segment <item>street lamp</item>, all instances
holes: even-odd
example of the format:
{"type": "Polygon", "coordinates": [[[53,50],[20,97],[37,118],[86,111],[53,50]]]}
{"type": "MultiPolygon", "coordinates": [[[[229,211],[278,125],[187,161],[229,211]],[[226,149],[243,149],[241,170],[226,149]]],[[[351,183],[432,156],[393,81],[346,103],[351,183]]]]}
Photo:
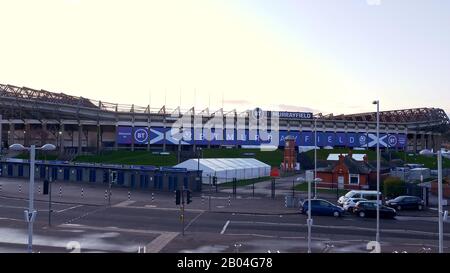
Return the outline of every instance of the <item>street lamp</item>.
{"type": "MultiPolygon", "coordinates": [[[[317,129],[316,125],[317,117],[315,117],[314,120],[314,130],[315,134],[314,139],[315,137],[314,145],[315,143],[314,150],[314,179],[316,179],[317,175],[317,129]]],[[[317,198],[317,191],[316,182],[314,185],[314,198],[317,198]]]]}
{"type": "Polygon", "coordinates": [[[34,185],[35,163],[35,150],[41,150],[48,151],[56,149],[55,145],[51,144],[46,144],[41,147],[36,147],[34,144],[29,147],[25,147],[21,144],[13,144],[8,148],[15,151],[30,151],[30,172],[29,195],[29,209],[24,211],[25,219],[28,223],[28,252],[32,254],[32,245],[33,227],[33,223],[36,217],[37,212],[34,208],[34,185]]]}
{"type": "Polygon", "coordinates": [[[308,234],[308,253],[311,253],[311,231],[313,222],[312,218],[311,207],[311,182],[317,183],[322,181],[322,179],[318,178],[313,178],[314,173],[311,171],[307,171],[306,174],[306,178],[297,178],[297,182],[298,181],[308,182],[308,216],[307,220],[308,234]]]}
{"type": "Polygon", "coordinates": [[[380,203],[379,197],[380,187],[380,157],[379,136],[379,100],[376,100],[372,102],[374,103],[372,104],[377,105],[376,123],[377,143],[376,149],[377,155],[377,197],[376,202],[377,200],[376,221],[376,241],[379,245],[380,243],[380,234],[379,230],[380,220],[380,215],[379,211],[380,203]]]}

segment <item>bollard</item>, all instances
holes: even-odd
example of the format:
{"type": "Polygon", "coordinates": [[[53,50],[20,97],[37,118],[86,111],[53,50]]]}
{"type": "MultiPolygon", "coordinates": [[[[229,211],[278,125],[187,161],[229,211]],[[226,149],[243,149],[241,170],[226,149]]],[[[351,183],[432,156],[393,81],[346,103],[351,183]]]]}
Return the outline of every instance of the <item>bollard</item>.
{"type": "Polygon", "coordinates": [[[41,192],[41,189],[39,185],[38,187],[38,194],[42,193],[41,192]]]}
{"type": "Polygon", "coordinates": [[[0,194],[2,191],[2,184],[0,184],[0,194]]]}
{"type": "Polygon", "coordinates": [[[132,192],[128,191],[128,200],[132,199],[131,198],[131,193],[132,192]]]}
{"type": "Polygon", "coordinates": [[[287,208],[288,207],[287,196],[285,196],[285,207],[287,208]]]}
{"type": "Polygon", "coordinates": [[[84,195],[84,191],[82,187],[81,189],[81,197],[82,199],[84,195]]]}
{"type": "Polygon", "coordinates": [[[21,193],[21,185],[19,185],[19,193],[21,193]]]}
{"type": "Polygon", "coordinates": [[[105,194],[104,195],[106,201],[107,199],[107,190],[105,190],[105,194]]]}
{"type": "Polygon", "coordinates": [[[229,196],[228,199],[228,206],[231,206],[231,196],[229,196]]]}
{"type": "Polygon", "coordinates": [[[152,202],[154,202],[154,193],[152,191],[151,198],[152,202]]]}
{"type": "Polygon", "coordinates": [[[59,197],[62,197],[62,186],[60,186],[59,191],[59,197]]]}
{"type": "Polygon", "coordinates": [[[201,203],[203,206],[204,202],[204,196],[202,194],[201,199],[201,203]]]}

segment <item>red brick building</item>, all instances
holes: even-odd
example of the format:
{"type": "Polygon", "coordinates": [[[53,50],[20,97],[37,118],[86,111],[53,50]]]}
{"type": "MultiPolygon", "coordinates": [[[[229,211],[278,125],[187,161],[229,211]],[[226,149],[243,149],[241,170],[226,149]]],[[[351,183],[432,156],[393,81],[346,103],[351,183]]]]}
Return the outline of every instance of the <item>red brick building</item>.
{"type": "MultiPolygon", "coordinates": [[[[322,167],[317,169],[317,177],[323,180],[317,184],[318,187],[334,189],[338,187],[344,189],[359,189],[363,190],[376,189],[376,164],[369,163],[367,156],[365,155],[362,161],[358,161],[353,158],[351,150],[347,156],[340,154],[338,161],[326,161],[327,167],[322,167]]],[[[382,180],[389,174],[389,167],[384,166],[380,168],[380,179],[382,180]]]]}

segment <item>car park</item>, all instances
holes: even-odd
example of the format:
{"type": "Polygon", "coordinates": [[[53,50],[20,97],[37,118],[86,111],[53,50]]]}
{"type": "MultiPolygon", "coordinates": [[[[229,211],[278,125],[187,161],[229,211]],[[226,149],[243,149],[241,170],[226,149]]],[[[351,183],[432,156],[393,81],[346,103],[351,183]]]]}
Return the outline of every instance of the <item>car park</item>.
{"type": "MultiPolygon", "coordinates": [[[[344,209],[328,201],[321,199],[314,199],[312,200],[311,201],[311,214],[314,215],[318,215],[341,217],[345,212],[344,209]]],[[[302,205],[301,211],[304,215],[308,213],[308,200],[305,200],[302,205]]]]}
{"type": "Polygon", "coordinates": [[[367,199],[361,198],[350,198],[346,200],[343,205],[343,209],[348,212],[352,212],[354,208],[355,207],[357,202],[362,201],[367,201],[367,199]]]}
{"type": "Polygon", "coordinates": [[[414,196],[399,196],[391,200],[386,201],[386,206],[393,208],[399,211],[400,210],[423,210],[424,206],[424,202],[421,198],[414,196]]]}
{"type": "Polygon", "coordinates": [[[396,214],[396,213],[395,209],[385,206],[381,205],[377,205],[376,202],[370,201],[362,201],[358,202],[353,210],[353,213],[358,216],[362,218],[369,217],[376,217],[377,211],[377,206],[379,206],[379,212],[380,218],[395,218],[396,214]]]}

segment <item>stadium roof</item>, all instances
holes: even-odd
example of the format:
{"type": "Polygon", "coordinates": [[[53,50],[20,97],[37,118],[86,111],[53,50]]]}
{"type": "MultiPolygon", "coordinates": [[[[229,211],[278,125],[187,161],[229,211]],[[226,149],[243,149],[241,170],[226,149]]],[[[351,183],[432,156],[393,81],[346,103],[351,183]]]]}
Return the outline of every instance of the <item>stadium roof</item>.
{"type": "MultiPolygon", "coordinates": [[[[175,109],[167,109],[165,105],[160,108],[151,108],[149,105],[145,106],[127,105],[115,103],[111,103],[43,90],[38,90],[26,87],[19,87],[11,85],[0,84],[0,113],[6,119],[35,119],[39,120],[46,119],[70,119],[75,120],[79,119],[108,120],[112,121],[117,120],[117,114],[124,114],[136,116],[140,115],[143,118],[150,115],[162,116],[169,118],[173,115],[189,114],[208,116],[235,114],[246,116],[250,113],[246,111],[237,114],[236,110],[226,112],[222,109],[215,111],[211,111],[207,108],[200,111],[193,107],[188,110],[184,110],[179,107],[175,109]]],[[[416,108],[409,109],[386,111],[380,112],[380,122],[386,124],[407,124],[419,128],[432,127],[441,131],[446,131],[441,126],[447,127],[450,123],[448,116],[442,109],[436,108],[416,108]]],[[[346,115],[317,115],[318,119],[324,121],[336,121],[361,122],[374,123],[376,120],[376,112],[363,113],[346,115]]]]}

